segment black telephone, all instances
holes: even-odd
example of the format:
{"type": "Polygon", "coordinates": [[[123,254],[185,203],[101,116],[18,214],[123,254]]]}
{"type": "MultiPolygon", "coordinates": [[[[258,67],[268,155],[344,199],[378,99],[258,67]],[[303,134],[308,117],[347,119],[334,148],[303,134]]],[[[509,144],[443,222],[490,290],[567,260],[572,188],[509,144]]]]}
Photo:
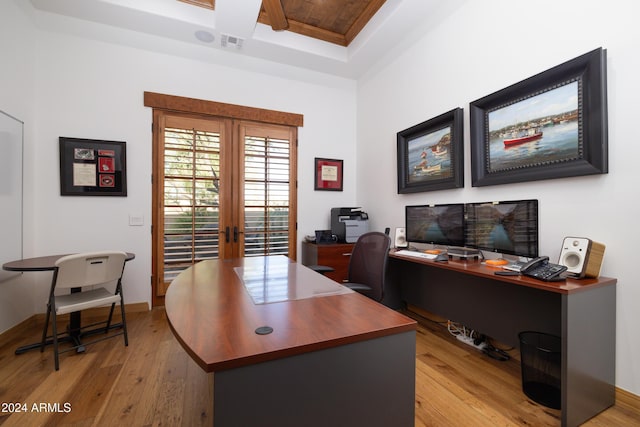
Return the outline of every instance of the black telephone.
{"type": "Polygon", "coordinates": [[[543,256],[534,259],[523,265],[520,270],[521,274],[538,279],[546,281],[556,281],[563,280],[566,278],[561,276],[560,274],[567,270],[566,266],[549,263],[549,257],[543,256]]]}

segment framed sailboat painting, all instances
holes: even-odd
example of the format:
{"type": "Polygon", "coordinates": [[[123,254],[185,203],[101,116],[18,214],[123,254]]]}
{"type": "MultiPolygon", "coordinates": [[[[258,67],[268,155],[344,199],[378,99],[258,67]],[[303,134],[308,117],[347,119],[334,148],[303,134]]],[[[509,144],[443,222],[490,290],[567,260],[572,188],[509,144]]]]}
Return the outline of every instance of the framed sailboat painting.
{"type": "Polygon", "coordinates": [[[471,103],[470,108],[472,171],[472,186],[482,186],[575,176],[608,173],[608,166],[606,72],[606,51],[599,48],[471,103]]]}
{"type": "Polygon", "coordinates": [[[463,172],[463,111],[460,107],[397,133],[398,194],[439,190],[464,187],[463,172]]]}

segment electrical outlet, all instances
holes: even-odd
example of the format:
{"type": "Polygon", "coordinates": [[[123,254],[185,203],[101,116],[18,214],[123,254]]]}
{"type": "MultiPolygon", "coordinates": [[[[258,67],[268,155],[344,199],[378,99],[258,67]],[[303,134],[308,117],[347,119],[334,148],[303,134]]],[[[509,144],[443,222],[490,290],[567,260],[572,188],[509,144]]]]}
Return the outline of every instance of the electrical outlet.
{"type": "Polygon", "coordinates": [[[473,338],[463,335],[457,335],[457,339],[481,351],[487,346],[487,343],[483,341],[476,345],[473,338]]]}

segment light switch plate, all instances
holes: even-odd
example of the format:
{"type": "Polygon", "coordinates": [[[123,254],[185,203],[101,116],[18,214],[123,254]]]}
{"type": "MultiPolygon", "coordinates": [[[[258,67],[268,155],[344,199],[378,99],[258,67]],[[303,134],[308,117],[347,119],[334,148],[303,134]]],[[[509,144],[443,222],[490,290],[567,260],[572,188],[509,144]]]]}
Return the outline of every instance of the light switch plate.
{"type": "Polygon", "coordinates": [[[129,225],[132,226],[143,226],[144,224],[144,216],[142,215],[134,215],[130,214],[129,217],[129,225]]]}

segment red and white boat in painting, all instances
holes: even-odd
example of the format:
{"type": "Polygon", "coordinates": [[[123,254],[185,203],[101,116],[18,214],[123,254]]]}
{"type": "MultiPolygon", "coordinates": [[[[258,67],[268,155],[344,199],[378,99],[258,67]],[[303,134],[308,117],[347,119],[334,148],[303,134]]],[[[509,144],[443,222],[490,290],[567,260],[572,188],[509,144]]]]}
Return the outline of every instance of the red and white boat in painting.
{"type": "Polygon", "coordinates": [[[542,130],[536,129],[530,129],[524,133],[518,136],[512,138],[504,139],[504,143],[505,147],[513,146],[516,145],[532,141],[542,138],[543,134],[542,130]]]}

